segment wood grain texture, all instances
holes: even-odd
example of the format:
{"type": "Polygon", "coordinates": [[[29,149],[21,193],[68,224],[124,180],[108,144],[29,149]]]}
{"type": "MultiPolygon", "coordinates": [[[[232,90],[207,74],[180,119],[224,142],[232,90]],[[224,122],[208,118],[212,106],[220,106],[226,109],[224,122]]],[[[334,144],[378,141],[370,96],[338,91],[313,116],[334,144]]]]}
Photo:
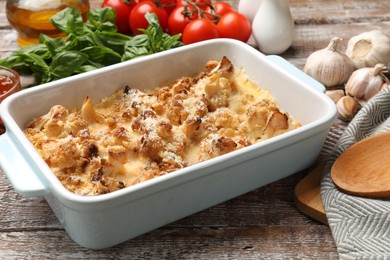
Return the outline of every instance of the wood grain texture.
{"type": "Polygon", "coordinates": [[[1,203],[0,224],[0,255],[21,258],[54,258],[81,259],[143,257],[158,259],[187,258],[211,258],[252,259],[267,258],[274,259],[300,257],[313,258],[319,256],[336,259],[337,257],[331,235],[328,227],[313,221],[298,212],[293,203],[292,191],[297,180],[301,178],[301,173],[290,177],[193,215],[109,249],[105,250],[93,251],[80,247],[71,240],[61,226],[44,199],[38,198],[26,198],[14,192],[3,175],[0,175],[0,199],[1,203]]]}
{"type": "MultiPolygon", "coordinates": [[[[193,258],[226,259],[279,259],[284,258],[303,259],[338,259],[337,253],[329,227],[307,217],[294,206],[294,187],[308,172],[304,171],[281,180],[158,229],[109,249],[96,251],[80,247],[70,239],[43,198],[27,198],[15,193],[0,169],[0,258],[63,259],[138,259],[142,258],[161,259],[193,258]]],[[[355,35],[365,31],[380,28],[390,35],[390,8],[387,1],[310,0],[289,0],[292,14],[295,21],[295,39],[291,48],[282,56],[301,69],[308,55],[314,51],[325,47],[333,36],[339,36],[346,40],[355,35]]],[[[5,0],[0,0],[0,57],[4,57],[18,49],[16,42],[16,34],[7,22],[5,14],[5,0]]],[[[343,130],[343,123],[336,120],[329,134],[320,157],[325,159],[343,130]]],[[[102,2],[92,0],[92,7],[97,7],[102,2]]],[[[233,5],[237,6],[239,0],[232,0],[233,5]]]]}

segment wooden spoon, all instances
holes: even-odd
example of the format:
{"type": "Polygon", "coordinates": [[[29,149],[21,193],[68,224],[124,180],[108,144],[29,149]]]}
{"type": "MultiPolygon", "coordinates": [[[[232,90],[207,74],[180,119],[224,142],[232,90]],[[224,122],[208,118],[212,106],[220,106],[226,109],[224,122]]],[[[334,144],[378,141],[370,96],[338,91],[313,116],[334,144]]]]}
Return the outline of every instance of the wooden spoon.
{"type": "Polygon", "coordinates": [[[323,205],[320,192],[321,186],[321,177],[325,166],[325,162],[320,162],[316,167],[309,172],[296,186],[294,192],[294,201],[297,208],[304,214],[324,224],[328,225],[328,223],[325,211],[323,205]]]}
{"type": "Polygon", "coordinates": [[[356,143],[343,152],[336,160],[333,165],[331,171],[331,178],[338,189],[348,194],[364,197],[373,198],[377,198],[390,197],[390,132],[375,134],[356,143]]]}

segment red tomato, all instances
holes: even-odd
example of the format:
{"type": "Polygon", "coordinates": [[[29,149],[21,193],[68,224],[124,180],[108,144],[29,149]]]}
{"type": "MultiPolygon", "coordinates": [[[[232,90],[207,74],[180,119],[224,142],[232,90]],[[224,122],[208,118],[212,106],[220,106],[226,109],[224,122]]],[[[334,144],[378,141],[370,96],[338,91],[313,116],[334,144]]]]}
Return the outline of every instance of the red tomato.
{"type": "Polygon", "coordinates": [[[186,4],[186,1],[188,4],[188,5],[195,4],[200,8],[204,10],[205,9],[210,5],[212,4],[212,0],[177,0],[177,6],[181,6],[186,4]],[[187,2],[191,2],[192,3],[189,3],[187,2]]]}
{"type": "Polygon", "coordinates": [[[225,38],[231,38],[239,40],[245,42],[247,42],[252,32],[250,23],[246,16],[240,13],[233,11],[231,11],[222,16],[217,25],[217,27],[220,37],[225,38]]]}
{"type": "Polygon", "coordinates": [[[159,1],[159,6],[165,9],[168,15],[176,8],[176,0],[155,0],[154,2],[157,3],[159,1]]]}
{"type": "Polygon", "coordinates": [[[130,27],[128,21],[131,10],[133,9],[136,4],[136,0],[104,0],[101,6],[102,7],[111,7],[115,10],[116,14],[116,24],[118,32],[123,33],[129,33],[130,31],[130,27]]]}
{"type": "MultiPolygon", "coordinates": [[[[221,17],[225,14],[231,11],[235,11],[234,9],[229,3],[221,1],[222,2],[216,2],[206,8],[205,11],[206,13],[210,13],[218,16],[221,17]],[[213,6],[213,10],[212,8],[213,6]]],[[[208,15],[209,19],[214,20],[212,15],[208,15]]]]}
{"type": "Polygon", "coordinates": [[[172,12],[169,16],[168,21],[168,32],[172,35],[183,33],[184,29],[186,26],[188,24],[193,20],[197,18],[197,13],[194,7],[190,6],[187,6],[187,13],[185,13],[185,7],[183,6],[177,6],[172,12]]]}
{"type": "Polygon", "coordinates": [[[189,44],[205,40],[217,38],[219,37],[218,31],[216,25],[211,21],[205,18],[200,18],[202,19],[197,19],[190,22],[185,28],[183,32],[182,39],[183,43],[185,44],[189,44]]]}
{"type": "Polygon", "coordinates": [[[158,7],[151,1],[142,1],[137,4],[133,9],[130,14],[129,20],[128,20],[131,30],[134,34],[139,34],[143,33],[138,29],[146,29],[149,25],[145,17],[146,12],[153,13],[157,15],[160,25],[164,32],[167,29],[168,15],[164,8],[158,7]]]}

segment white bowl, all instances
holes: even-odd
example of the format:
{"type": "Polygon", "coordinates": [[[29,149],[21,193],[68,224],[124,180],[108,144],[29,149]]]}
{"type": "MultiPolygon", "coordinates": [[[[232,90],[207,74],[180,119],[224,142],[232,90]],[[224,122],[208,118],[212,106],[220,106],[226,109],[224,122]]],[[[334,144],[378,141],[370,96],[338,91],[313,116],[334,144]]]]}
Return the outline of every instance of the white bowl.
{"type": "Polygon", "coordinates": [[[336,113],[335,105],[323,92],[323,86],[278,56],[265,56],[248,45],[238,41],[226,39],[217,39],[190,45],[129,61],[28,89],[12,95],[1,104],[0,110],[7,132],[0,136],[0,165],[16,191],[27,196],[44,196],[69,235],[77,243],[85,247],[97,249],[112,246],[159,227],[232,198],[297,172],[309,166],[316,160],[336,113]],[[108,194],[92,197],[86,197],[74,194],[66,189],[51,171],[22,132],[28,121],[47,112],[54,104],[60,104],[70,108],[80,107],[86,95],[98,100],[111,94],[118,88],[126,85],[142,89],[169,81],[185,75],[191,75],[202,70],[205,63],[211,59],[220,59],[226,55],[236,67],[242,66],[251,79],[255,81],[262,87],[270,89],[282,109],[304,125],[300,128],[245,148],[108,194]]]}

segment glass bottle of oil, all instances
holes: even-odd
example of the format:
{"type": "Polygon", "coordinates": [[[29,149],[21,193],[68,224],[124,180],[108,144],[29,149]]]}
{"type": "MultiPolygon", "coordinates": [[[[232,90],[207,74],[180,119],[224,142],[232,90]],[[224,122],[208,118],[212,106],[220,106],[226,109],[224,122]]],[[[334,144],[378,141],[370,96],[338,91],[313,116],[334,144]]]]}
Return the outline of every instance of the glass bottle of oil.
{"type": "Polygon", "coordinates": [[[6,7],[6,12],[8,21],[18,33],[18,43],[20,47],[39,42],[38,38],[41,33],[54,37],[60,36],[61,34],[51,23],[49,19],[59,11],[68,7],[72,7],[77,9],[85,19],[86,15],[90,8],[89,1],[87,0],[7,0],[6,7]]]}

